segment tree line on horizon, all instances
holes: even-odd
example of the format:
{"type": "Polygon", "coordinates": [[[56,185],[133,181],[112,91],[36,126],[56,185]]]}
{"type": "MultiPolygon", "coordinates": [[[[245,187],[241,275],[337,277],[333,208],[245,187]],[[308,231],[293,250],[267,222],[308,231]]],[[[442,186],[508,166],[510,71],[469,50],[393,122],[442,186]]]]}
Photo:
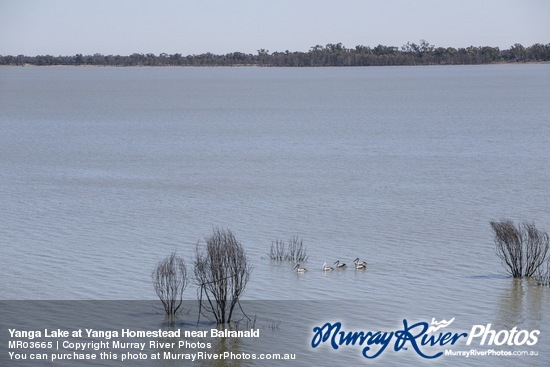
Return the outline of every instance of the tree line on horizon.
{"type": "Polygon", "coordinates": [[[391,46],[380,45],[373,47],[359,45],[354,48],[346,48],[342,43],[312,46],[308,52],[297,51],[273,52],[263,49],[258,50],[256,55],[237,52],[220,55],[209,53],[184,56],[180,53],[170,54],[162,53],[157,55],[150,53],[145,54],[135,53],[129,56],[96,54],[92,55],[55,56],[49,55],[25,56],[0,55],[0,65],[23,66],[27,65],[42,66],[249,66],[294,67],[353,66],[388,66],[411,65],[461,65],[505,63],[550,62],[550,43],[544,45],[539,43],[526,47],[518,43],[505,50],[489,46],[460,48],[446,47],[436,47],[421,39],[419,44],[409,42],[400,48],[391,46]]]}

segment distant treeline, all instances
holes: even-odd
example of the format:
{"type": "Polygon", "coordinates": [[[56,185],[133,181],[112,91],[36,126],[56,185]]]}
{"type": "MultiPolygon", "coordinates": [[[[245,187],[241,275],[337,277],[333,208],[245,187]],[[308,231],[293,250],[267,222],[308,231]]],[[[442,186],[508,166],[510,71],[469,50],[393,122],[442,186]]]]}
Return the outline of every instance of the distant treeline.
{"type": "Polygon", "coordinates": [[[248,54],[237,52],[220,55],[209,53],[184,56],[178,53],[174,54],[161,53],[160,55],[135,53],[128,56],[96,54],[92,55],[56,56],[47,55],[29,56],[20,55],[16,56],[0,56],[0,65],[20,65],[53,66],[57,65],[78,66],[237,66],[309,67],[336,66],[379,66],[402,65],[450,65],[535,62],[550,62],[550,44],[534,44],[528,48],[518,43],[505,50],[490,46],[477,47],[471,46],[467,48],[437,47],[422,39],[419,44],[409,42],[400,48],[396,47],[379,45],[373,48],[360,45],[353,48],[347,48],[340,43],[314,46],[307,52],[293,51],[273,52],[263,49],[258,50],[257,54],[248,54]]]}

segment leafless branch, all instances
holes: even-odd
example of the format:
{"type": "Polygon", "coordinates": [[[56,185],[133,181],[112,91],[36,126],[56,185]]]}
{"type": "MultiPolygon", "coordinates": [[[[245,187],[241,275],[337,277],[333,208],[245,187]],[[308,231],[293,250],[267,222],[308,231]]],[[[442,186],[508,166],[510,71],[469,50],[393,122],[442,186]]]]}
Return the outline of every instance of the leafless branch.
{"type": "Polygon", "coordinates": [[[295,263],[298,262],[304,262],[308,260],[307,252],[307,248],[303,244],[303,240],[297,236],[293,236],[289,241],[288,248],[285,248],[285,243],[281,240],[277,240],[271,243],[270,256],[271,260],[278,261],[287,261],[295,263]]]}
{"type": "Polygon", "coordinates": [[[509,274],[516,278],[533,276],[542,264],[547,260],[549,251],[549,238],[547,233],[537,229],[533,223],[520,223],[517,227],[510,219],[498,222],[489,222],[495,234],[495,250],[509,274]]]}
{"type": "Polygon", "coordinates": [[[205,252],[197,243],[194,271],[195,280],[201,291],[201,295],[199,299],[200,307],[213,314],[215,321],[219,324],[229,323],[233,317],[233,313],[245,288],[251,274],[252,268],[241,245],[230,230],[223,230],[216,228],[210,237],[205,238],[206,246],[205,252]],[[203,304],[203,293],[207,302],[203,304]]]}
{"type": "Polygon", "coordinates": [[[184,261],[175,252],[158,263],[152,274],[152,280],[154,289],[161,301],[168,318],[173,321],[181,306],[183,299],[183,292],[188,284],[187,271],[184,261]]]}

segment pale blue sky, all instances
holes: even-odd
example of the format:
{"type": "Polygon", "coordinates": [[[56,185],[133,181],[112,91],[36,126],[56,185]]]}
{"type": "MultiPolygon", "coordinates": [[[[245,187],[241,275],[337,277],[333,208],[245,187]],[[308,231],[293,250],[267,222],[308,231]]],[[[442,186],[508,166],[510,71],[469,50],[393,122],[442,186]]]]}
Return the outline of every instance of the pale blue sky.
{"type": "Polygon", "coordinates": [[[399,47],[409,41],[418,43],[423,38],[432,44],[445,47],[490,46],[508,48],[516,42],[528,46],[537,43],[550,43],[550,1],[546,0],[277,0],[270,1],[254,0],[153,0],[0,0],[0,55],[35,54],[65,55],[101,53],[127,55],[133,53],[180,53],[185,55],[209,52],[220,54],[236,51],[255,54],[260,47],[272,51],[307,51],[311,46],[342,42],[346,47],[386,45],[399,47]]]}

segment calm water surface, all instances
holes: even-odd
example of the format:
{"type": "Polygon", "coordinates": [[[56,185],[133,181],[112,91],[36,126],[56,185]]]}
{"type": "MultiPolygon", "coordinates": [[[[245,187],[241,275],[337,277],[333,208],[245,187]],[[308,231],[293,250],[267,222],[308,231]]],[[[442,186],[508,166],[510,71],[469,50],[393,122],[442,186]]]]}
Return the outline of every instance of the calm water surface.
{"type": "MultiPolygon", "coordinates": [[[[350,308],[331,313],[343,319],[356,317],[387,327],[405,318],[427,320],[457,318],[464,329],[489,322],[503,329],[517,326],[550,334],[550,290],[509,279],[494,252],[489,220],[507,219],[534,221],[542,229],[550,231],[550,102],[550,65],[503,65],[493,66],[280,69],[273,68],[0,68],[0,278],[0,299],[155,299],[149,276],[156,263],[175,249],[191,264],[195,246],[216,227],[230,228],[244,246],[255,269],[244,297],[250,300],[347,300],[350,308]],[[272,240],[301,236],[309,251],[308,274],[296,275],[289,264],[274,264],[267,258],[272,240]],[[368,271],[321,272],[322,264],[339,259],[349,263],[357,256],[369,261],[368,271]]],[[[185,291],[188,299],[197,297],[193,284],[185,291]]],[[[540,351],[550,356],[548,342],[540,351]]],[[[516,365],[517,361],[498,360],[502,364],[516,365]]]]}

